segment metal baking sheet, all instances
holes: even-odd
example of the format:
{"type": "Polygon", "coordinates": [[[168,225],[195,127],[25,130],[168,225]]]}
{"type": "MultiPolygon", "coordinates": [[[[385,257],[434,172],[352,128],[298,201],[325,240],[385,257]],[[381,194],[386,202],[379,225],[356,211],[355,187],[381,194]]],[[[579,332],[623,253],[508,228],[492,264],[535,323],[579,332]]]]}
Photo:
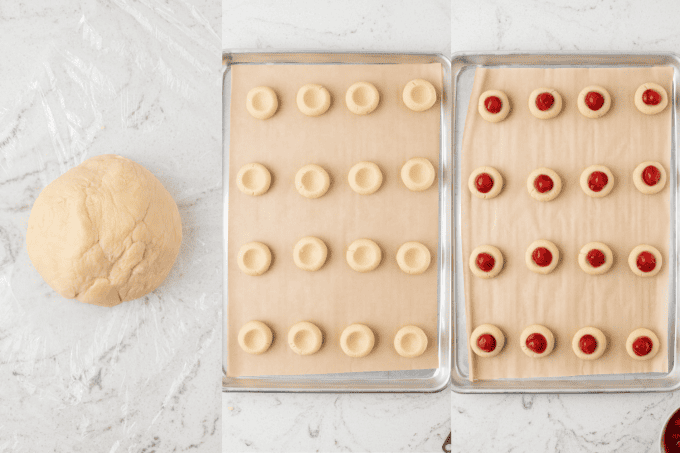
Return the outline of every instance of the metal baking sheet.
{"type": "Polygon", "coordinates": [[[463,273],[455,270],[463,268],[461,228],[461,203],[460,194],[462,190],[460,168],[463,133],[476,68],[483,67],[547,68],[570,67],[603,67],[614,68],[656,66],[668,66],[674,69],[671,98],[672,124],[671,167],[676,171],[670,171],[671,201],[671,232],[669,256],[677,256],[678,186],[677,135],[678,107],[678,77],[680,73],[680,59],[672,53],[640,54],[606,53],[572,54],[561,53],[557,54],[543,53],[531,54],[509,53],[476,54],[468,53],[459,53],[452,56],[453,104],[454,196],[454,293],[452,311],[453,336],[451,381],[453,390],[459,393],[595,393],[618,392],[657,392],[674,390],[680,387],[680,370],[678,366],[677,307],[677,259],[669,261],[670,266],[668,321],[668,353],[669,373],[615,374],[546,378],[482,380],[471,382],[469,378],[468,352],[463,273]]]}
{"type": "Polygon", "coordinates": [[[230,71],[231,66],[239,64],[334,64],[338,65],[351,64],[416,64],[441,63],[443,71],[443,85],[440,120],[439,210],[438,277],[438,314],[437,341],[439,365],[437,369],[401,371],[349,373],[311,375],[240,377],[227,377],[227,334],[223,335],[223,391],[298,392],[435,392],[443,390],[449,383],[451,366],[451,302],[452,286],[451,257],[453,182],[451,138],[452,116],[452,82],[450,61],[445,56],[433,54],[355,53],[299,52],[267,52],[233,51],[223,54],[224,73],[223,86],[223,162],[224,250],[223,301],[224,305],[223,328],[225,333],[228,328],[228,280],[226,260],[228,233],[229,144],[230,71]]]}

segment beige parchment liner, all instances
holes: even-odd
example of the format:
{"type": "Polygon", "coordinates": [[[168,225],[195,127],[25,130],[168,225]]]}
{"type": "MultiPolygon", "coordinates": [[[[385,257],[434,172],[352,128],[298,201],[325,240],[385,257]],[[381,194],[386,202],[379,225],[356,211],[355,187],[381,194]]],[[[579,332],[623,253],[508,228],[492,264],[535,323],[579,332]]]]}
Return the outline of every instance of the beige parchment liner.
{"type": "Polygon", "coordinates": [[[399,178],[401,166],[412,157],[427,157],[438,169],[440,125],[440,102],[422,114],[409,110],[402,102],[402,90],[411,79],[422,78],[434,84],[440,96],[442,87],[441,64],[419,65],[235,65],[232,69],[228,250],[228,376],[284,375],[422,369],[438,367],[436,340],[437,303],[438,182],[422,193],[410,192],[399,178]],[[316,323],[325,335],[325,343],[317,354],[304,357],[294,354],[285,343],[289,327],[302,320],[316,323]],[[260,240],[271,248],[274,260],[268,272],[258,277],[243,275],[235,262],[241,243],[260,240]],[[353,271],[345,261],[345,250],[353,240],[365,237],[376,241],[383,251],[383,261],[375,271],[363,274],[353,271]],[[292,255],[294,244],[304,236],[317,236],[329,246],[328,262],[317,272],[307,272],[294,266],[292,255]],[[275,337],[271,349],[258,357],[244,353],[237,345],[238,328],[250,320],[261,320],[273,330],[275,337]],[[331,185],[326,195],[314,200],[302,197],[293,186],[297,170],[310,162],[322,166],[331,175],[331,185]],[[355,322],[368,325],[376,335],[376,348],[365,358],[350,358],[343,353],[338,342],[343,329],[355,322]],[[272,172],[272,187],[261,197],[250,197],[239,192],[234,184],[239,167],[250,162],[260,162],[272,172]],[[406,241],[421,241],[432,252],[432,266],[420,276],[403,274],[396,263],[397,248],[406,241]],[[359,195],[351,189],[347,180],[350,168],[359,161],[375,161],[385,176],[381,188],[371,196],[359,195]],[[406,324],[418,325],[427,333],[430,346],[421,357],[413,359],[400,358],[392,346],[394,335],[406,324]],[[353,115],[345,105],[346,88],[358,81],[372,82],[382,96],[375,112],[365,116],[353,115]],[[309,83],[324,85],[332,95],[330,110],[318,117],[307,117],[298,110],[295,99],[299,87],[309,83]],[[271,119],[263,121],[251,117],[245,109],[246,94],[251,88],[262,85],[273,87],[279,98],[279,110],[271,119]]]}
{"type": "Polygon", "coordinates": [[[497,198],[482,200],[472,196],[465,185],[462,194],[462,229],[463,261],[466,265],[472,249],[481,244],[497,245],[506,258],[505,267],[497,278],[484,280],[472,276],[468,266],[464,266],[464,273],[468,337],[474,327],[485,322],[497,325],[506,335],[506,345],[501,354],[491,359],[478,358],[470,351],[470,380],[667,371],[667,311],[669,276],[670,188],[666,187],[656,196],[644,195],[636,189],[632,180],[632,172],[641,161],[652,160],[660,162],[670,172],[671,126],[671,106],[658,115],[644,115],[634,106],[634,92],[644,82],[657,82],[671,94],[672,67],[640,68],[525,69],[521,68],[477,69],[465,126],[462,155],[462,177],[465,182],[472,169],[489,164],[500,171],[506,186],[497,198]],[[554,242],[560,250],[562,261],[550,275],[532,273],[523,262],[526,249],[535,239],[547,239],[554,242]],[[563,178],[562,193],[552,202],[539,202],[530,197],[526,188],[526,178],[533,169],[544,166],[553,169],[563,178]],[[588,276],[579,267],[577,257],[581,247],[592,240],[609,244],[615,255],[613,269],[601,276],[588,276]],[[556,348],[550,356],[533,360],[521,351],[518,339],[523,329],[532,324],[542,324],[552,330],[556,338],[556,348]],[[599,327],[608,338],[608,349],[600,359],[586,362],[576,358],[571,348],[572,336],[583,326],[599,327]],[[664,259],[663,270],[654,278],[637,278],[627,266],[628,253],[643,242],[661,250],[664,259]],[[579,186],[580,173],[591,164],[601,164],[611,168],[617,183],[609,196],[598,199],[587,197],[579,186]],[[576,102],[579,92],[588,85],[602,85],[612,96],[612,109],[601,119],[587,119],[579,113],[576,102]],[[529,94],[537,87],[555,87],[564,99],[563,111],[555,119],[541,120],[532,116],[527,105],[529,94]],[[650,361],[631,360],[625,349],[627,335],[638,327],[651,328],[661,340],[661,351],[650,361]],[[505,121],[494,124],[484,121],[477,112],[477,100],[482,91],[498,89],[508,94],[513,109],[505,121]]]}

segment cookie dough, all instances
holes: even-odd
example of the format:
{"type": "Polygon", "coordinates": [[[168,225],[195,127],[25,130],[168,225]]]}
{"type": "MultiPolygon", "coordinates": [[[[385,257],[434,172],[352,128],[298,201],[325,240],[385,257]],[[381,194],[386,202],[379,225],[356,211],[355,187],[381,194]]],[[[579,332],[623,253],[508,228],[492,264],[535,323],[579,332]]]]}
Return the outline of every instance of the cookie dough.
{"type": "Polygon", "coordinates": [[[288,335],[288,342],[289,346],[296,354],[304,356],[316,353],[321,347],[323,343],[323,336],[321,330],[314,323],[303,321],[305,322],[298,322],[290,328],[288,335]]]}
{"type": "Polygon", "coordinates": [[[666,107],[668,103],[668,96],[666,90],[661,86],[655,83],[649,82],[643,84],[636,90],[634,102],[639,111],[645,114],[650,115],[657,114],[663,111],[666,107]]]}
{"type": "Polygon", "coordinates": [[[237,175],[237,185],[240,191],[247,195],[258,196],[265,194],[269,189],[271,182],[271,175],[268,169],[259,163],[250,163],[242,166],[237,175]]]}
{"type": "Polygon", "coordinates": [[[500,250],[494,246],[488,245],[481,245],[474,249],[469,260],[469,266],[472,272],[476,277],[485,278],[492,278],[498,275],[502,269],[504,264],[504,259],[500,250]]]}
{"type": "Polygon", "coordinates": [[[321,167],[314,164],[308,164],[303,167],[296,173],[295,180],[295,186],[299,193],[307,198],[314,199],[321,197],[328,191],[330,184],[330,175],[321,167]]]}
{"type": "Polygon", "coordinates": [[[511,109],[510,102],[507,96],[504,92],[497,90],[489,90],[481,94],[478,103],[478,111],[482,118],[487,121],[493,123],[502,121],[507,117],[511,109]]]}
{"type": "Polygon", "coordinates": [[[591,165],[583,171],[580,177],[580,184],[583,191],[589,196],[595,198],[603,197],[609,194],[613,189],[615,182],[614,176],[607,166],[599,165],[591,165]]]}
{"type": "Polygon", "coordinates": [[[601,242],[591,242],[584,245],[579,252],[578,261],[579,265],[584,272],[591,275],[600,275],[606,273],[610,269],[613,264],[613,252],[607,245],[601,242]]]}
{"type": "Polygon", "coordinates": [[[268,246],[260,242],[252,242],[245,244],[240,248],[237,259],[238,265],[242,272],[252,276],[259,276],[266,272],[270,268],[272,257],[271,252],[268,246]]]}
{"type": "Polygon", "coordinates": [[[550,119],[556,117],[561,112],[562,106],[562,96],[553,88],[536,88],[529,96],[528,104],[530,112],[538,119],[550,119]]]}
{"type": "Polygon", "coordinates": [[[430,161],[425,158],[412,158],[404,164],[401,170],[401,179],[409,190],[417,192],[423,191],[429,188],[434,182],[436,174],[434,167],[430,161]]]}
{"type": "Polygon", "coordinates": [[[633,172],[633,180],[636,188],[643,194],[655,194],[659,192],[664,188],[667,178],[665,169],[659,162],[651,161],[646,161],[638,165],[633,172]]]}
{"type": "Polygon", "coordinates": [[[478,356],[488,358],[493,357],[499,354],[503,348],[505,341],[505,336],[498,327],[490,324],[483,324],[474,329],[470,337],[470,345],[472,349],[478,356]]]}
{"type": "Polygon", "coordinates": [[[547,328],[541,325],[535,324],[524,329],[520,336],[520,346],[523,352],[528,356],[534,358],[540,358],[548,355],[554,350],[555,341],[553,333],[547,328]]]}
{"type": "Polygon", "coordinates": [[[427,348],[428,344],[428,339],[424,331],[417,326],[409,325],[401,328],[397,333],[394,339],[394,348],[400,356],[407,358],[413,358],[421,356],[427,348]]]}
{"type": "Polygon", "coordinates": [[[550,201],[554,199],[560,194],[562,186],[561,179],[557,173],[551,169],[543,167],[532,171],[527,179],[527,189],[530,195],[535,199],[539,201],[550,201]]]}
{"type": "Polygon", "coordinates": [[[433,85],[428,81],[421,79],[414,79],[407,83],[403,91],[402,97],[405,105],[410,109],[416,112],[421,112],[430,109],[435,103],[437,99],[437,92],[433,85]]]}
{"type": "Polygon", "coordinates": [[[533,242],[527,249],[525,256],[525,261],[528,268],[532,271],[539,274],[549,274],[555,269],[559,262],[560,258],[559,250],[553,242],[543,239],[533,242]]]}
{"type": "Polygon", "coordinates": [[[412,275],[417,275],[421,274],[427,270],[431,261],[431,256],[429,251],[426,246],[418,242],[413,241],[402,244],[397,253],[397,262],[401,270],[406,273],[412,275]]]}
{"type": "Polygon", "coordinates": [[[626,342],[626,349],[630,357],[636,360],[649,360],[656,356],[660,348],[660,343],[658,338],[655,333],[648,329],[644,328],[638,328],[629,335],[626,342]]]}
{"type": "Polygon", "coordinates": [[[241,328],[238,335],[238,342],[243,351],[252,354],[258,355],[264,353],[270,348],[273,338],[273,334],[270,328],[260,321],[250,321],[241,328]]]}
{"type": "Polygon", "coordinates": [[[483,199],[490,199],[495,197],[500,194],[504,183],[502,175],[494,168],[489,166],[484,166],[476,169],[472,172],[468,180],[468,187],[471,193],[477,197],[483,199]]]}
{"type": "Polygon", "coordinates": [[[346,105],[351,112],[358,115],[367,115],[374,111],[379,106],[380,96],[378,90],[374,85],[368,82],[358,82],[349,87],[346,93],[346,105]]]}
{"type": "Polygon", "coordinates": [[[64,173],[44,188],[35,201],[31,210],[26,235],[26,245],[29,258],[44,281],[63,297],[77,299],[82,302],[104,306],[112,306],[141,297],[159,287],[169,273],[179,252],[182,239],[182,225],[177,205],[170,194],[153,174],[138,163],[117,155],[99,155],[91,158],[64,173]]]}
{"type": "Polygon", "coordinates": [[[358,272],[368,272],[373,270],[378,267],[382,258],[382,253],[380,247],[373,241],[369,239],[358,239],[351,243],[346,253],[346,258],[347,262],[352,269],[358,272]]]}
{"type": "Polygon", "coordinates": [[[604,116],[609,110],[611,106],[611,97],[607,90],[600,86],[593,85],[585,88],[581,91],[578,97],[577,103],[580,113],[588,118],[598,118],[604,116]]]}
{"type": "Polygon", "coordinates": [[[246,106],[249,113],[254,117],[261,120],[265,120],[271,118],[276,112],[278,108],[278,99],[276,94],[273,89],[269,87],[261,86],[250,90],[247,95],[246,106]]]}
{"type": "Polygon", "coordinates": [[[294,262],[297,267],[303,270],[310,271],[318,271],[324,264],[326,262],[328,250],[326,245],[320,238],[309,236],[301,239],[297,242],[294,248],[293,253],[294,262]]]}
{"type": "Polygon", "coordinates": [[[351,168],[348,177],[350,187],[357,193],[363,195],[369,195],[374,193],[381,187],[383,180],[383,175],[379,167],[374,162],[367,162],[363,161],[356,164],[351,168]]]}
{"type": "Polygon", "coordinates": [[[659,250],[650,245],[643,244],[635,247],[631,252],[628,259],[628,263],[631,270],[637,275],[643,277],[652,277],[659,273],[662,267],[662,256],[659,250]]]}
{"type": "Polygon", "coordinates": [[[603,355],[606,349],[607,343],[607,339],[602,331],[594,327],[585,327],[577,331],[572,340],[572,349],[577,357],[584,360],[593,360],[597,359],[603,355]]]}
{"type": "Polygon", "coordinates": [[[325,113],[329,109],[331,102],[331,98],[330,94],[326,88],[317,84],[307,84],[300,88],[297,94],[296,100],[298,108],[302,113],[308,116],[313,117],[319,116],[325,113]]]}
{"type": "Polygon", "coordinates": [[[365,357],[373,350],[375,342],[375,336],[371,329],[365,325],[355,323],[344,329],[340,338],[340,345],[344,353],[350,357],[357,358],[365,357]]]}

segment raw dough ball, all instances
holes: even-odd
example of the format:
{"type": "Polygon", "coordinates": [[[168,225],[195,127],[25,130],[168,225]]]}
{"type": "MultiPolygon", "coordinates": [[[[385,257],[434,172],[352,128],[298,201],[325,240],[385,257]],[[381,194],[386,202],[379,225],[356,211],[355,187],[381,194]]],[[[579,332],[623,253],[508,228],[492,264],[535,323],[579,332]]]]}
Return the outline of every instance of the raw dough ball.
{"type": "Polygon", "coordinates": [[[499,354],[503,348],[505,341],[505,336],[498,327],[490,324],[483,324],[474,329],[470,338],[470,345],[472,349],[478,356],[488,358],[493,357],[499,354]]]}
{"type": "Polygon", "coordinates": [[[269,269],[272,258],[271,252],[267,245],[260,242],[252,242],[245,244],[240,248],[237,259],[237,263],[242,272],[252,276],[258,276],[263,274],[269,269]]]}
{"type": "Polygon", "coordinates": [[[593,360],[597,359],[603,355],[606,349],[607,343],[607,339],[602,331],[593,327],[584,327],[575,334],[572,341],[572,348],[576,356],[584,360],[593,360]]]}
{"type": "Polygon", "coordinates": [[[395,349],[400,356],[407,358],[414,358],[422,355],[428,347],[428,338],[422,329],[416,326],[410,325],[401,328],[397,333],[394,339],[394,345],[395,349]]]}
{"type": "Polygon", "coordinates": [[[299,322],[292,326],[288,334],[288,342],[289,346],[296,354],[304,356],[314,354],[320,349],[323,343],[323,336],[321,331],[314,323],[303,321],[305,322],[299,322]]]}
{"type": "Polygon", "coordinates": [[[431,256],[429,251],[426,246],[418,242],[406,242],[399,248],[396,256],[398,265],[403,272],[412,275],[417,275],[421,274],[427,270],[431,261],[431,256]]]}
{"type": "Polygon", "coordinates": [[[664,167],[659,162],[647,161],[638,165],[633,172],[633,180],[636,187],[642,194],[655,194],[661,191],[664,187],[667,179],[664,167]]]}
{"type": "Polygon", "coordinates": [[[555,341],[553,333],[547,328],[541,325],[536,324],[525,328],[520,336],[520,346],[523,352],[528,356],[534,358],[540,358],[548,355],[554,350],[555,341]]]}
{"type": "Polygon", "coordinates": [[[271,345],[273,338],[273,334],[270,328],[260,321],[250,321],[241,328],[238,335],[238,343],[243,350],[248,353],[258,355],[267,351],[271,345]]]}
{"type": "Polygon", "coordinates": [[[251,89],[247,95],[246,107],[249,113],[254,117],[258,119],[265,120],[271,118],[276,112],[278,108],[278,101],[276,93],[269,87],[262,86],[251,89]]]}
{"type": "Polygon", "coordinates": [[[368,272],[374,270],[380,264],[382,257],[382,253],[380,247],[373,241],[369,239],[358,239],[351,243],[346,253],[346,258],[347,262],[352,269],[358,272],[368,272]]]}
{"type": "Polygon", "coordinates": [[[358,115],[365,115],[369,114],[375,110],[379,104],[380,98],[379,92],[375,86],[368,82],[358,82],[349,87],[346,93],[346,103],[349,110],[358,115]]]}
{"type": "Polygon", "coordinates": [[[256,196],[265,194],[268,190],[271,183],[271,175],[267,168],[258,163],[252,163],[242,166],[237,175],[237,185],[240,191],[247,195],[256,196]]]}
{"type": "Polygon", "coordinates": [[[355,323],[344,329],[340,338],[340,344],[343,351],[346,355],[355,358],[359,358],[367,356],[373,349],[375,342],[375,337],[371,329],[365,325],[355,323]]]}
{"type": "Polygon", "coordinates": [[[542,239],[533,242],[527,249],[525,256],[525,261],[528,268],[532,271],[539,274],[549,274],[555,269],[558,264],[560,257],[559,250],[555,244],[547,240],[542,239]]]}
{"type": "Polygon", "coordinates": [[[314,117],[322,115],[329,109],[331,102],[331,98],[330,94],[326,88],[320,85],[314,84],[307,84],[300,88],[297,94],[297,105],[300,111],[307,116],[314,117]]]}
{"type": "Polygon", "coordinates": [[[562,108],[562,97],[554,88],[537,88],[530,94],[528,102],[530,111],[537,119],[550,119],[556,117],[560,112],[562,108]]]}
{"type": "Polygon", "coordinates": [[[644,328],[638,328],[632,332],[627,339],[626,344],[626,349],[630,357],[636,360],[649,360],[656,356],[660,348],[660,343],[658,337],[651,330],[644,328]]]}
{"type": "Polygon", "coordinates": [[[327,258],[327,246],[321,239],[309,236],[301,239],[295,245],[293,253],[294,261],[297,267],[303,270],[310,271],[317,271],[323,266],[327,258]]]}
{"type": "Polygon", "coordinates": [[[472,172],[468,180],[468,187],[472,194],[481,199],[490,199],[496,197],[502,190],[504,182],[502,176],[495,168],[488,166],[484,166],[476,169],[472,172]]]}
{"type": "Polygon", "coordinates": [[[535,199],[539,201],[550,201],[554,199],[560,194],[562,186],[561,179],[556,172],[548,168],[542,167],[531,172],[527,180],[527,189],[530,195],[535,199]]]}
{"type": "Polygon", "coordinates": [[[643,84],[636,90],[635,97],[635,105],[642,113],[650,115],[657,114],[664,110],[668,103],[668,96],[666,91],[661,85],[649,82],[644,84],[643,84]],[[648,105],[645,101],[649,102],[648,105]]]}
{"type": "Polygon", "coordinates": [[[577,103],[580,113],[588,118],[598,118],[604,116],[609,110],[611,106],[611,96],[605,88],[593,85],[585,88],[579,93],[577,103]],[[593,106],[592,109],[589,104],[593,106]]]}
{"type": "Polygon", "coordinates": [[[374,193],[381,187],[383,180],[383,176],[379,167],[374,162],[359,162],[351,168],[348,176],[349,186],[357,193],[363,195],[369,195],[374,193]]]}
{"type": "Polygon", "coordinates": [[[654,276],[659,273],[662,267],[662,256],[659,250],[650,245],[642,244],[634,248],[629,255],[628,261],[630,269],[637,275],[643,277],[649,277],[654,276]]]}
{"type": "Polygon", "coordinates": [[[469,266],[473,274],[474,275],[481,278],[492,278],[498,275],[503,268],[504,260],[502,253],[498,248],[490,245],[483,245],[474,249],[469,260],[469,266]]]}
{"type": "Polygon", "coordinates": [[[425,111],[431,108],[435,103],[437,99],[437,92],[433,85],[428,81],[421,79],[414,79],[407,83],[403,91],[402,97],[405,104],[408,108],[414,111],[419,112],[425,111]]]}
{"type": "Polygon", "coordinates": [[[598,275],[606,273],[610,269],[613,264],[613,252],[606,244],[599,242],[590,242],[583,246],[579,253],[578,262],[583,271],[591,275],[598,275]]]}
{"type": "Polygon", "coordinates": [[[481,94],[478,103],[478,111],[484,120],[493,123],[503,121],[508,115],[511,108],[509,100],[507,96],[504,92],[497,90],[490,90],[481,94]]]}
{"type": "Polygon", "coordinates": [[[178,254],[182,239],[181,221],[178,209],[172,197],[155,176],[141,165],[126,158],[114,155],[100,155],[89,159],[65,173],[51,183],[40,193],[31,210],[26,238],[29,257],[42,278],[61,296],[97,305],[110,306],[141,297],[157,288],[168,275],[178,254]]]}
{"type": "Polygon", "coordinates": [[[409,190],[418,192],[428,189],[433,183],[435,179],[436,173],[434,168],[430,161],[425,158],[412,158],[404,164],[401,170],[401,179],[409,190]]]}
{"type": "Polygon", "coordinates": [[[295,185],[299,193],[307,198],[314,199],[321,197],[326,193],[330,185],[330,175],[321,167],[314,164],[309,164],[301,168],[297,173],[295,177],[295,185]]]}
{"type": "Polygon", "coordinates": [[[603,197],[609,194],[613,189],[615,182],[614,176],[607,166],[599,165],[592,165],[585,169],[580,176],[580,184],[583,191],[589,196],[595,198],[603,197]]]}

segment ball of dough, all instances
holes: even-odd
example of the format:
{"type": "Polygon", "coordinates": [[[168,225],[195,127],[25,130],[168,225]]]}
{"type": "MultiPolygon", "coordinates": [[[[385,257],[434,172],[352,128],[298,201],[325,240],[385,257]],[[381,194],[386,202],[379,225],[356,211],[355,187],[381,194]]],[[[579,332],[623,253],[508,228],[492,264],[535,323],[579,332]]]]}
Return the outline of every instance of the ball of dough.
{"type": "Polygon", "coordinates": [[[592,85],[585,88],[581,91],[578,97],[577,102],[578,107],[581,114],[588,118],[598,118],[604,116],[609,110],[611,106],[611,97],[607,90],[600,86],[596,86],[592,85]],[[587,98],[591,92],[602,97],[602,104],[595,110],[591,109],[586,102],[587,98]]]}
{"type": "Polygon", "coordinates": [[[532,171],[527,179],[527,189],[530,195],[535,199],[539,201],[551,201],[557,197],[561,192],[562,184],[561,179],[557,173],[551,169],[543,167],[532,171]]]}
{"type": "Polygon", "coordinates": [[[488,358],[493,357],[499,354],[503,348],[505,341],[505,336],[499,328],[490,324],[483,324],[474,329],[470,337],[470,345],[472,349],[478,356],[488,358]]]}
{"type": "Polygon", "coordinates": [[[304,114],[311,117],[319,116],[325,113],[329,109],[331,102],[331,98],[330,94],[326,88],[320,85],[314,84],[307,84],[300,88],[297,94],[296,102],[299,110],[304,114]]]}
{"type": "Polygon", "coordinates": [[[665,169],[659,162],[647,161],[638,165],[633,172],[633,179],[635,187],[643,194],[655,194],[659,192],[664,188],[667,178],[665,169]]]}
{"type": "Polygon", "coordinates": [[[427,190],[434,182],[436,174],[434,167],[428,159],[424,158],[412,158],[404,164],[401,170],[401,178],[403,182],[409,190],[417,192],[427,190]]]}
{"type": "Polygon", "coordinates": [[[626,345],[626,349],[630,357],[636,360],[649,360],[656,356],[660,349],[660,343],[658,338],[655,333],[648,329],[644,328],[638,328],[632,332],[627,339],[626,345]],[[638,344],[634,344],[638,341],[638,344]]]}
{"type": "Polygon", "coordinates": [[[327,257],[328,250],[326,245],[320,238],[308,236],[301,239],[295,245],[293,253],[294,262],[298,268],[308,271],[317,271],[325,264],[327,257]]]}
{"type": "Polygon", "coordinates": [[[346,93],[346,105],[351,112],[360,115],[366,115],[372,113],[377,107],[379,105],[380,97],[378,90],[374,85],[368,82],[358,82],[349,87],[346,93]]]}
{"type": "Polygon", "coordinates": [[[525,256],[525,261],[528,268],[532,271],[539,274],[549,274],[555,269],[559,262],[560,256],[559,250],[553,242],[543,239],[533,242],[527,249],[525,256]]]}
{"type": "Polygon", "coordinates": [[[583,171],[580,177],[580,185],[583,191],[589,196],[595,198],[603,197],[609,194],[613,189],[615,182],[614,175],[608,167],[601,165],[591,165],[583,171]],[[606,184],[604,181],[600,174],[603,174],[606,179],[606,184]],[[595,178],[593,174],[597,172],[599,177],[595,178]],[[604,183],[604,187],[599,186],[604,183]],[[591,179],[591,175],[593,175],[592,182],[591,179]]]}
{"type": "Polygon", "coordinates": [[[296,173],[295,180],[295,184],[296,188],[300,194],[307,198],[314,199],[321,197],[327,192],[330,186],[330,175],[321,167],[314,164],[308,164],[303,167],[296,173]]]}
{"type": "Polygon", "coordinates": [[[537,88],[530,94],[528,104],[530,112],[538,119],[550,119],[556,117],[560,112],[562,108],[562,97],[554,88],[537,88]],[[549,104],[552,99],[552,103],[548,105],[549,104]]]}
{"type": "Polygon", "coordinates": [[[577,357],[584,360],[593,360],[597,359],[603,355],[607,346],[607,339],[602,331],[594,327],[585,327],[577,331],[572,340],[572,349],[577,357]],[[592,351],[585,352],[582,348],[582,346],[586,348],[593,348],[592,351]]]}
{"type": "Polygon", "coordinates": [[[375,342],[375,337],[371,329],[365,325],[355,323],[344,329],[340,338],[340,345],[344,353],[350,357],[359,358],[367,356],[373,349],[375,342]]]}
{"type": "Polygon", "coordinates": [[[481,278],[492,278],[497,276],[502,270],[504,263],[503,255],[499,249],[490,245],[481,245],[474,249],[471,254],[469,261],[469,266],[473,274],[474,275],[481,278]]]}
{"type": "Polygon", "coordinates": [[[481,94],[478,103],[478,111],[484,120],[494,123],[504,120],[508,115],[511,109],[510,102],[507,96],[504,92],[497,90],[490,90],[481,94]],[[498,104],[500,101],[500,107],[498,104]]]}
{"type": "Polygon", "coordinates": [[[263,86],[250,89],[247,95],[246,106],[249,113],[255,118],[263,120],[271,118],[276,112],[278,108],[278,99],[276,94],[272,88],[263,86]]]}
{"type": "Polygon", "coordinates": [[[651,245],[642,244],[635,247],[629,255],[628,261],[630,269],[637,275],[641,277],[652,277],[659,273],[662,267],[663,260],[660,251],[651,245]],[[646,259],[643,253],[651,254],[651,257],[654,261],[653,265],[650,259],[646,259]]]}
{"type": "Polygon", "coordinates": [[[239,250],[237,258],[237,263],[241,271],[248,275],[255,276],[261,275],[267,271],[271,265],[272,257],[269,247],[263,243],[259,242],[251,242],[243,245],[239,250]]]}
{"type": "Polygon", "coordinates": [[[182,239],[181,220],[177,206],[172,197],[155,176],[141,165],[126,158],[114,155],[100,155],[89,159],[65,173],[51,183],[40,193],[31,210],[26,238],[29,257],[42,278],[60,295],[96,305],[111,306],[141,297],[157,288],[168,275],[178,254],[182,239]]]}
{"type": "Polygon", "coordinates": [[[414,358],[423,354],[427,348],[428,344],[428,340],[427,336],[423,330],[417,326],[409,325],[401,328],[397,333],[394,339],[394,345],[395,349],[400,356],[407,358],[414,358]]]}
{"type": "Polygon", "coordinates": [[[643,84],[636,90],[635,97],[635,104],[639,111],[648,115],[658,114],[665,109],[668,103],[668,96],[666,91],[661,85],[649,82],[643,84]],[[659,95],[657,99],[649,99],[650,104],[645,103],[645,99],[648,97],[644,94],[649,90],[655,92],[659,95]],[[658,100],[657,105],[652,103],[658,100]]]}
{"type": "Polygon", "coordinates": [[[490,199],[499,195],[503,187],[504,182],[501,174],[495,168],[488,166],[484,166],[476,169],[471,173],[468,182],[468,187],[471,193],[477,197],[483,199],[490,199]]]}
{"type": "Polygon", "coordinates": [[[358,239],[351,243],[346,253],[346,260],[350,267],[354,270],[362,273],[371,271],[378,267],[382,258],[382,252],[379,246],[373,241],[369,239],[358,239]]]}
{"type": "Polygon", "coordinates": [[[599,242],[590,242],[583,246],[579,253],[578,262],[583,271],[591,275],[600,275],[605,273],[610,269],[613,264],[613,252],[606,244],[599,242]]]}
{"type": "Polygon", "coordinates": [[[259,196],[264,194],[268,191],[271,184],[271,174],[267,168],[258,163],[250,163],[242,166],[237,175],[237,186],[242,193],[253,196],[259,196]]]}
{"type": "Polygon", "coordinates": [[[296,354],[304,356],[316,353],[321,347],[323,343],[323,335],[319,327],[310,322],[304,321],[303,322],[299,322],[292,326],[288,334],[288,340],[289,346],[296,354]]]}
{"type": "Polygon", "coordinates": [[[528,356],[534,358],[540,358],[548,355],[554,350],[555,341],[553,333],[547,328],[541,325],[535,324],[524,329],[520,336],[520,346],[523,352],[528,356]]]}
{"type": "Polygon", "coordinates": [[[271,345],[273,340],[273,334],[270,328],[260,321],[250,321],[241,328],[238,335],[238,343],[243,350],[248,353],[258,355],[267,351],[271,345]]]}
{"type": "Polygon", "coordinates": [[[427,270],[431,262],[431,255],[426,246],[418,242],[412,241],[403,244],[398,250],[396,258],[400,269],[404,272],[411,275],[417,275],[421,274],[427,270]]]}
{"type": "Polygon", "coordinates": [[[407,83],[403,91],[402,96],[403,101],[408,108],[416,112],[421,112],[430,109],[435,103],[437,99],[437,92],[433,85],[429,82],[423,79],[414,79],[407,83]]]}
{"type": "Polygon", "coordinates": [[[348,177],[348,181],[351,188],[357,193],[363,195],[369,195],[374,193],[381,187],[383,180],[383,175],[379,167],[374,162],[360,162],[351,167],[348,177]]]}

